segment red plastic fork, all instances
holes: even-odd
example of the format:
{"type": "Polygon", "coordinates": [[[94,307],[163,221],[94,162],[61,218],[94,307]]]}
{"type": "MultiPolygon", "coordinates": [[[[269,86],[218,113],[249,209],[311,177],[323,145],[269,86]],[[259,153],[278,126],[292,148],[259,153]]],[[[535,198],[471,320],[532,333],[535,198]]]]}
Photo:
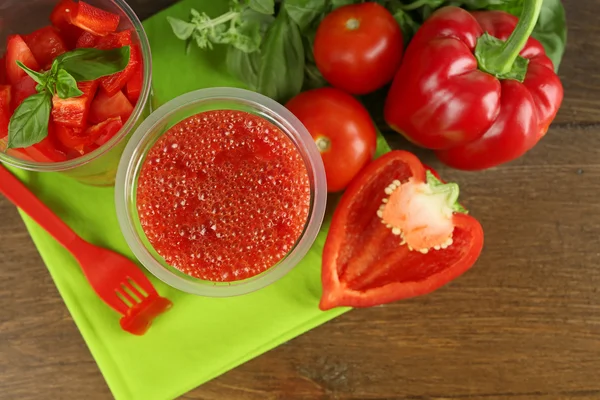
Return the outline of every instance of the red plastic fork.
{"type": "Polygon", "coordinates": [[[0,165],[0,193],[4,194],[11,202],[20,208],[45,229],[49,233],[77,259],[86,277],[94,290],[103,301],[122,315],[120,322],[122,329],[136,335],[142,335],[147,331],[155,317],[169,309],[172,305],[171,301],[163,297],[159,296],[152,284],[138,267],[132,261],[121,255],[91,244],[81,238],[74,232],[16,178],[7,169],[0,165]]]}

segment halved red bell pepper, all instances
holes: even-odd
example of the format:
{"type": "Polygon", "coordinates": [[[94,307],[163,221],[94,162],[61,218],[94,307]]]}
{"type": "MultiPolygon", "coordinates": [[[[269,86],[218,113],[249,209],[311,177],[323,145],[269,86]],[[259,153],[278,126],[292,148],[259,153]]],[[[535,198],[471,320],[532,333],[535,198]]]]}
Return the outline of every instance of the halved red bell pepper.
{"type": "Polygon", "coordinates": [[[76,48],[92,48],[96,46],[100,38],[86,31],[84,31],[79,37],[75,45],[76,48]]]}
{"type": "Polygon", "coordinates": [[[22,77],[27,75],[25,71],[18,66],[15,62],[19,61],[32,70],[39,71],[40,67],[37,61],[28,46],[20,35],[10,35],[8,38],[6,58],[6,69],[9,82],[14,85],[18,83],[22,77]]]}
{"type": "Polygon", "coordinates": [[[457,203],[459,185],[442,183],[422,165],[416,156],[404,151],[392,151],[374,161],[361,171],[344,193],[335,211],[323,251],[322,274],[323,293],[320,304],[322,311],[338,306],[367,307],[430,293],[461,275],[473,265],[479,256],[483,246],[483,230],[478,221],[472,217],[457,203]]]}
{"type": "Polygon", "coordinates": [[[559,109],[563,96],[562,85],[540,42],[530,37],[540,12],[542,0],[524,0],[521,20],[503,11],[484,11],[471,13],[458,7],[445,7],[438,10],[421,26],[408,47],[401,67],[395,78],[386,100],[385,118],[389,125],[415,144],[436,150],[437,157],[449,166],[466,170],[479,170],[502,164],[520,157],[534,146],[544,135],[559,109]]]}
{"type": "Polygon", "coordinates": [[[44,69],[49,69],[53,60],[58,56],[64,53],[68,50],[66,45],[63,40],[52,26],[48,26],[37,30],[30,34],[23,36],[23,39],[28,46],[40,66],[44,69]]]}
{"type": "Polygon", "coordinates": [[[79,1],[76,11],[71,17],[71,23],[76,26],[95,35],[104,36],[117,30],[120,18],[119,15],[94,7],[82,1],[79,1]]]}
{"type": "Polygon", "coordinates": [[[8,135],[8,125],[12,114],[11,109],[11,87],[8,85],[0,85],[0,139],[2,139],[8,135]]]}
{"type": "Polygon", "coordinates": [[[143,69],[141,64],[140,64],[129,81],[127,83],[126,88],[127,96],[131,103],[135,105],[139,98],[141,91],[143,83],[143,69]]]}
{"type": "Polygon", "coordinates": [[[80,82],[76,85],[83,93],[81,96],[62,99],[56,95],[53,96],[52,101],[53,105],[51,113],[53,121],[58,125],[62,125],[74,128],[82,128],[86,125],[91,106],[91,103],[98,87],[98,81],[87,81],[85,82],[80,82]]]}
{"type": "Polygon", "coordinates": [[[12,109],[15,110],[26,98],[31,96],[37,93],[36,89],[37,83],[28,75],[24,75],[12,88],[12,109]]]}
{"type": "Polygon", "coordinates": [[[81,34],[82,30],[71,23],[72,16],[76,14],[78,5],[77,3],[71,0],[62,0],[54,8],[50,16],[50,20],[53,26],[59,30],[61,36],[69,48],[73,48],[81,34]]]}
{"type": "Polygon", "coordinates": [[[120,117],[124,123],[126,122],[133,110],[133,106],[122,92],[118,91],[114,96],[110,96],[103,91],[99,91],[92,102],[89,117],[90,123],[99,123],[114,117],[120,117]]]}

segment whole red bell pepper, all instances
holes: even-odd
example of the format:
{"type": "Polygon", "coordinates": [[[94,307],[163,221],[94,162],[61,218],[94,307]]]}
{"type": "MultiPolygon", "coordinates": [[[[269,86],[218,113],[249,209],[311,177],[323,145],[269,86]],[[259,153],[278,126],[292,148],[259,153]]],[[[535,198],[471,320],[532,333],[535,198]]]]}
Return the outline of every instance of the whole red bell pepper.
{"type": "Polygon", "coordinates": [[[394,80],[386,100],[385,118],[389,125],[415,144],[434,150],[441,161],[452,167],[465,170],[479,170],[502,164],[520,157],[534,146],[545,134],[560,106],[563,96],[563,88],[540,42],[530,37],[540,12],[543,0],[525,0],[520,19],[501,11],[470,12],[456,7],[444,7],[436,12],[424,23],[408,46],[403,63],[394,80]]]}
{"type": "Polygon", "coordinates": [[[374,161],[359,173],[344,193],[334,213],[324,248],[322,262],[322,277],[323,293],[320,304],[322,310],[340,306],[367,307],[429,293],[458,277],[471,267],[479,257],[483,246],[483,230],[478,221],[467,214],[465,209],[457,202],[459,191],[458,185],[454,183],[443,183],[412,154],[405,151],[392,151],[374,161]]]}

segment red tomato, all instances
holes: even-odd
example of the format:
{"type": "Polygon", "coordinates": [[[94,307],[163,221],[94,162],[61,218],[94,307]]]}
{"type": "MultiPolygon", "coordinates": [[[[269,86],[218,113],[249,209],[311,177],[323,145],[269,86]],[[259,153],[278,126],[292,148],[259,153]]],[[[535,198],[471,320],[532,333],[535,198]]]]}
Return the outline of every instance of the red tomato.
{"type": "Polygon", "coordinates": [[[53,27],[48,26],[43,28],[39,29],[28,35],[24,35],[23,39],[31,51],[38,63],[45,69],[49,69],[53,60],[58,56],[66,52],[67,48],[64,42],[53,27]]]}
{"type": "Polygon", "coordinates": [[[75,13],[71,17],[71,23],[76,26],[95,35],[104,36],[114,31],[118,28],[120,17],[117,15],[92,6],[82,1],[79,1],[75,13]]]}
{"type": "Polygon", "coordinates": [[[20,35],[10,35],[8,39],[6,58],[6,69],[9,82],[14,85],[20,81],[22,77],[27,76],[26,72],[15,63],[19,61],[32,70],[40,71],[40,67],[29,48],[20,35]]]}
{"type": "Polygon", "coordinates": [[[11,111],[11,87],[7,85],[0,85],[0,140],[8,135],[8,125],[12,114],[11,111]]]}
{"type": "Polygon", "coordinates": [[[12,106],[13,110],[17,108],[26,98],[31,96],[37,93],[36,88],[37,84],[29,75],[25,75],[13,86],[12,101],[12,106]]]}
{"type": "Polygon", "coordinates": [[[121,117],[122,121],[126,121],[133,110],[133,107],[125,95],[119,90],[114,96],[110,96],[103,91],[98,91],[98,92],[95,98],[92,102],[89,117],[89,121],[92,123],[99,123],[114,117],[121,117]]]}
{"type": "Polygon", "coordinates": [[[376,148],[377,132],[368,112],[354,97],[340,90],[332,88],[322,88],[301,93],[288,102],[286,106],[305,126],[312,136],[321,154],[325,167],[329,192],[336,192],[345,188],[359,171],[372,159],[376,148]]]}
{"type": "Polygon", "coordinates": [[[76,85],[83,92],[82,96],[63,99],[54,94],[52,101],[53,105],[51,113],[54,122],[58,125],[62,125],[74,128],[83,128],[87,121],[89,112],[91,107],[91,103],[98,87],[98,81],[88,81],[86,82],[80,82],[76,85]]]}
{"type": "Polygon", "coordinates": [[[402,33],[398,24],[390,13],[381,5],[374,3],[363,3],[340,7],[326,16],[318,27],[314,43],[314,55],[317,67],[328,82],[334,86],[353,94],[364,94],[374,91],[391,81],[401,62],[403,47],[402,33]]]}

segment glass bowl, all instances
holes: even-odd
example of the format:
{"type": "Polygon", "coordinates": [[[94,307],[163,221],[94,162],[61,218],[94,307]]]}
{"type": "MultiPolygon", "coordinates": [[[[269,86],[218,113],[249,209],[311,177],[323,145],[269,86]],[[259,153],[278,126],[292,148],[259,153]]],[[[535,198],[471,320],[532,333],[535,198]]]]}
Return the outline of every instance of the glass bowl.
{"type": "MultiPolygon", "coordinates": [[[[108,186],[114,183],[119,160],[128,139],[146,116],[150,114],[150,106],[152,63],[149,43],[142,24],[134,12],[124,0],[86,0],[87,3],[113,13],[120,15],[121,19],[118,30],[129,29],[134,29],[134,41],[140,46],[143,60],[143,84],[139,99],[131,115],[122,128],[113,138],[97,149],[78,158],[61,162],[37,162],[22,159],[9,150],[7,154],[0,150],[0,162],[19,168],[39,172],[61,172],[78,180],[83,183],[98,186],[108,186]]],[[[58,0],[0,0],[0,41],[3,45],[0,49],[0,58],[5,50],[6,37],[12,34],[27,34],[42,27],[50,24],[49,17],[58,0]]]]}
{"type": "Polygon", "coordinates": [[[176,98],[157,109],[138,128],[127,145],[121,159],[118,170],[115,188],[115,198],[117,214],[121,229],[129,246],[142,265],[158,278],[170,286],[192,294],[213,297],[225,297],[245,294],[262,288],[280,279],[292,269],[305,255],[313,243],[320,229],[325,211],[327,195],[325,171],[319,152],[310,134],[298,119],[288,110],[280,104],[269,98],[251,91],[233,88],[210,88],[191,92],[176,98]],[[302,233],[290,251],[274,266],[255,276],[244,280],[229,282],[215,282],[199,279],[188,275],[167,264],[163,258],[154,250],[145,235],[140,222],[136,204],[137,181],[146,157],[149,151],[160,137],[171,127],[183,120],[198,113],[211,110],[235,110],[244,111],[261,117],[275,125],[288,136],[302,157],[308,173],[311,189],[309,214],[302,233]]]}

